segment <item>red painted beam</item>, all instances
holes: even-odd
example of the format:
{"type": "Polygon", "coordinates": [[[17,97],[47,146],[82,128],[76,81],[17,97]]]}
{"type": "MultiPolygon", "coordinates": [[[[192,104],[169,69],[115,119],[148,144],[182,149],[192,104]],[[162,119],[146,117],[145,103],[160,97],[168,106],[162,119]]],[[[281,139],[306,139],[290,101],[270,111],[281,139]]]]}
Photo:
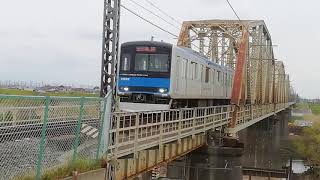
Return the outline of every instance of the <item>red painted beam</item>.
{"type": "Polygon", "coordinates": [[[231,128],[235,127],[236,119],[237,114],[240,103],[242,90],[243,78],[245,70],[246,60],[246,58],[248,50],[248,39],[249,33],[245,30],[244,30],[239,48],[239,50],[237,54],[236,63],[236,67],[234,76],[232,93],[231,100],[231,104],[236,105],[235,109],[232,115],[233,116],[229,126],[231,128]]]}

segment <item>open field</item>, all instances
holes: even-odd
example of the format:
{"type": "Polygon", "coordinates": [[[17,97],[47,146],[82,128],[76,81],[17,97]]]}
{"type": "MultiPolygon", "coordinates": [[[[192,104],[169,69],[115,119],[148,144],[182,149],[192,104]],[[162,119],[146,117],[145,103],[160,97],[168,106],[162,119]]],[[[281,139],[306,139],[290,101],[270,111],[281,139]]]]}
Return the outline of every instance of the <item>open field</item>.
{"type": "Polygon", "coordinates": [[[13,89],[1,89],[0,87],[0,96],[1,94],[8,95],[17,95],[34,96],[60,96],[77,97],[83,97],[81,96],[90,97],[96,97],[100,96],[98,94],[94,94],[81,92],[67,92],[49,93],[40,93],[32,91],[25,90],[13,89]]]}
{"type": "Polygon", "coordinates": [[[316,115],[320,115],[320,104],[309,104],[309,106],[311,109],[312,113],[316,115]]]}
{"type": "Polygon", "coordinates": [[[306,120],[314,122],[320,122],[320,104],[302,103],[297,103],[292,111],[298,114],[301,114],[301,116],[292,115],[291,121],[298,120],[306,120]]]}

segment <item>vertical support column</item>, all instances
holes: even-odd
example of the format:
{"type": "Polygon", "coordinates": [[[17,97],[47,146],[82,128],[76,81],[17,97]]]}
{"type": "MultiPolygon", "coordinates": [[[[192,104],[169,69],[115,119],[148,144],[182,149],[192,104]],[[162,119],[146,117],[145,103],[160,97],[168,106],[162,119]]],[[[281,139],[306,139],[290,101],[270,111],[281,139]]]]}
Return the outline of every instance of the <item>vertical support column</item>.
{"type": "MultiPolygon", "coordinates": [[[[196,112],[197,114],[196,108],[193,108],[193,114],[192,127],[192,132],[194,133],[195,132],[196,120],[196,112]]],[[[195,137],[195,134],[192,134],[192,139],[196,138],[195,137]]]]}
{"type": "Polygon", "coordinates": [[[79,115],[77,125],[76,134],[76,138],[74,144],[73,150],[74,150],[73,154],[72,163],[74,164],[76,160],[77,156],[77,150],[80,140],[80,130],[81,132],[82,119],[84,107],[84,99],[86,98],[82,97],[80,103],[79,115]]]}
{"type": "Polygon", "coordinates": [[[117,115],[116,118],[116,128],[115,126],[116,130],[116,131],[114,139],[115,153],[119,152],[118,151],[118,143],[120,143],[119,140],[119,136],[120,132],[119,134],[120,124],[120,118],[122,117],[118,117],[122,115],[117,115]]]}
{"type": "MultiPolygon", "coordinates": [[[[100,90],[101,88],[100,95],[101,97],[105,97],[110,90],[113,89],[113,94],[111,108],[112,113],[116,107],[114,102],[116,98],[116,88],[117,62],[118,57],[119,41],[119,36],[120,14],[120,8],[121,0],[104,0],[103,26],[102,52],[101,73],[101,81],[100,90]]],[[[115,178],[115,167],[112,165],[108,166],[107,179],[112,180],[115,178]]],[[[118,131],[115,138],[115,145],[117,145],[118,131]]],[[[119,118],[117,122],[117,127],[119,127],[119,118]]]]}
{"type": "Polygon", "coordinates": [[[47,96],[45,100],[45,104],[44,115],[43,123],[41,135],[41,139],[39,148],[37,164],[36,177],[35,179],[38,180],[40,180],[41,173],[42,163],[44,157],[45,145],[46,132],[48,119],[49,109],[49,107],[50,97],[47,96]]]}
{"type": "Polygon", "coordinates": [[[161,111],[160,123],[159,132],[160,130],[159,137],[160,135],[159,140],[159,158],[162,162],[163,156],[163,133],[164,127],[163,129],[164,125],[164,111],[161,111]]]}
{"type": "MultiPolygon", "coordinates": [[[[134,158],[138,158],[138,137],[139,133],[138,135],[139,129],[140,113],[138,113],[136,114],[135,123],[135,129],[134,133],[135,131],[134,146],[134,158]]],[[[148,133],[147,131],[146,133],[148,133]]],[[[142,120],[143,122],[143,119],[142,120]]]]}
{"type": "Polygon", "coordinates": [[[103,26],[103,30],[102,51],[102,55],[101,78],[101,87],[100,96],[105,97],[110,89],[114,89],[115,94],[115,85],[116,79],[117,70],[116,72],[117,65],[119,41],[119,35],[120,13],[120,0],[104,0],[104,5],[103,26]]]}
{"type": "Polygon", "coordinates": [[[179,110],[179,115],[178,130],[178,143],[181,144],[181,123],[183,116],[183,110],[179,110]]]}

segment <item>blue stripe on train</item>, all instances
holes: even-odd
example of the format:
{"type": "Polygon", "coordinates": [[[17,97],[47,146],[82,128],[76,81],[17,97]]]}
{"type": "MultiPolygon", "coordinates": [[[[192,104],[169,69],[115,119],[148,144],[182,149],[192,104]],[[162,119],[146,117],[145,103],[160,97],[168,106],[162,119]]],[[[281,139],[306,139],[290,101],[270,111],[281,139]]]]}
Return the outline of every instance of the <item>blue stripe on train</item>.
{"type": "Polygon", "coordinates": [[[120,75],[118,82],[118,86],[133,86],[148,87],[165,88],[167,88],[169,91],[170,83],[170,79],[168,78],[155,78],[137,77],[121,77],[120,75]]]}

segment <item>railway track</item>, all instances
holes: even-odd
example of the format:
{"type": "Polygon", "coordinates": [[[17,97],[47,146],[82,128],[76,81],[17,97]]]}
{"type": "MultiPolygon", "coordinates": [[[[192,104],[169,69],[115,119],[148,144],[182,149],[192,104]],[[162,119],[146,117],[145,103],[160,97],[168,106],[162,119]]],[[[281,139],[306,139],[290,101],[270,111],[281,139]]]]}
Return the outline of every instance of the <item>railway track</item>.
{"type": "MultiPolygon", "coordinates": [[[[2,142],[20,140],[18,139],[32,138],[41,137],[42,127],[43,129],[43,123],[35,122],[31,123],[29,122],[28,124],[22,123],[14,125],[10,123],[2,123],[0,126],[0,143],[2,142]]],[[[55,122],[48,122],[46,130],[46,136],[49,137],[54,137],[66,135],[74,135],[76,131],[78,123],[78,119],[72,119],[70,120],[61,121],[55,122]]],[[[89,119],[87,120],[82,120],[82,124],[81,131],[84,135],[85,134],[96,129],[95,134],[97,133],[100,125],[100,120],[98,119],[89,119]],[[82,131],[85,130],[87,131],[82,131]]],[[[92,135],[93,133],[89,134],[92,135]]]]}

